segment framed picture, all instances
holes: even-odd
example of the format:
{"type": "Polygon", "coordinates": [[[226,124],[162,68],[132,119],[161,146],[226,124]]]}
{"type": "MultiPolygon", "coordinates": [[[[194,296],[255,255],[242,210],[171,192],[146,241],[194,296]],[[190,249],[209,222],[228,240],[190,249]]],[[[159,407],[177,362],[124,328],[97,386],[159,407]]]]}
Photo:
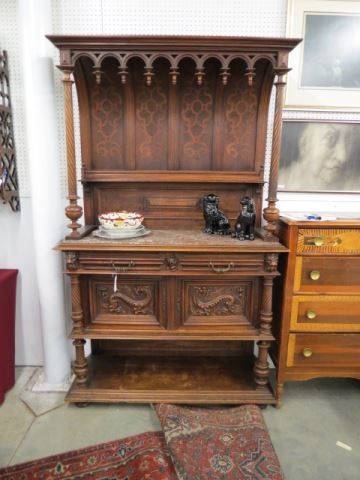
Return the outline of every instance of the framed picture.
{"type": "Polygon", "coordinates": [[[360,111],[360,2],[351,0],[288,0],[288,36],[303,38],[303,42],[290,54],[289,64],[292,69],[288,75],[287,83],[286,108],[305,109],[323,109],[360,111]]]}
{"type": "Polygon", "coordinates": [[[285,120],[283,125],[278,187],[279,191],[312,191],[343,192],[360,192],[360,123],[350,123],[327,121],[285,120]]]}

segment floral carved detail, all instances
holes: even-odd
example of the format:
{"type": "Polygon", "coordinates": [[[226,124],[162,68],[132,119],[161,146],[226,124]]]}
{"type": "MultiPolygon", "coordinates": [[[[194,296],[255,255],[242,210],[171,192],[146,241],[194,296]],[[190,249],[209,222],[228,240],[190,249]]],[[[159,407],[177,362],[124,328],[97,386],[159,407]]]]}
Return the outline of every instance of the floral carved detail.
{"type": "Polygon", "coordinates": [[[130,287],[122,285],[119,291],[113,292],[111,287],[107,288],[100,288],[101,306],[112,313],[120,313],[124,314],[130,313],[137,315],[142,314],[144,315],[153,313],[152,302],[153,297],[151,287],[147,286],[140,286],[130,287]]]}
{"type": "Polygon", "coordinates": [[[76,252],[66,252],[66,266],[68,270],[73,271],[77,270],[79,267],[79,254],[76,252]]]}
{"type": "Polygon", "coordinates": [[[278,254],[274,253],[269,253],[271,254],[267,254],[265,258],[265,270],[269,272],[274,272],[277,270],[278,260],[278,254]]]}
{"type": "Polygon", "coordinates": [[[223,294],[217,286],[213,287],[193,287],[190,289],[191,297],[191,314],[196,315],[217,315],[238,314],[243,313],[245,301],[245,291],[244,287],[227,287],[223,294]]]}

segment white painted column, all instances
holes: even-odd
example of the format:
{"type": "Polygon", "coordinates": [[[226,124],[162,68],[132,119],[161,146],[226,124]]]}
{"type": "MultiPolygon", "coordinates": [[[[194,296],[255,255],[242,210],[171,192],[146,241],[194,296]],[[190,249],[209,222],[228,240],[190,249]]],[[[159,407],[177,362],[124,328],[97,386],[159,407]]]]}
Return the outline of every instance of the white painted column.
{"type": "Polygon", "coordinates": [[[38,284],[44,357],[44,382],[49,389],[53,385],[55,389],[67,381],[70,371],[69,341],[66,339],[64,299],[61,254],[52,249],[62,237],[64,221],[63,205],[61,195],[57,129],[55,110],[54,81],[54,67],[52,59],[52,46],[44,35],[52,32],[52,21],[51,0],[19,0],[19,19],[22,36],[22,52],[27,150],[29,162],[30,181],[32,202],[36,271],[36,279],[38,284]]]}

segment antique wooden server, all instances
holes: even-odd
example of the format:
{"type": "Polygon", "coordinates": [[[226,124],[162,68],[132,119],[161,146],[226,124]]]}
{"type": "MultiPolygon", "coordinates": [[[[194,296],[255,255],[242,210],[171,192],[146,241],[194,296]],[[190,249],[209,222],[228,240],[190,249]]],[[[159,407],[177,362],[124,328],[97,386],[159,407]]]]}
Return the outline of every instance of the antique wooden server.
{"type": "Polygon", "coordinates": [[[283,217],[279,223],[279,235],[281,240],[290,250],[288,257],[283,257],[281,261],[282,280],[277,285],[282,294],[282,303],[276,304],[280,314],[276,316],[274,329],[277,340],[272,349],[277,369],[277,396],[279,404],[285,380],[304,380],[317,377],[347,377],[360,378],[360,221],[351,218],[338,220],[309,221],[283,217]]]}
{"type": "Polygon", "coordinates": [[[298,43],[298,39],[193,37],[101,37],[49,36],[60,51],[60,68],[64,74],[69,201],[66,211],[71,232],[58,248],[66,253],[66,273],[71,279],[73,328],[71,333],[76,351],[74,366],[76,379],[66,399],[76,402],[118,402],[238,403],[249,402],[263,404],[275,402],[268,380],[267,354],[272,340],[272,285],[277,273],[278,253],[286,251],[274,234],[277,218],[276,197],[284,82],[289,51],[298,43]],[[234,223],[240,209],[240,199],[247,194],[255,200],[258,231],[255,241],[242,241],[226,236],[203,234],[202,196],[215,192],[220,198],[220,207],[234,223]],[[145,225],[153,231],[150,235],[135,239],[111,241],[94,237],[90,232],[98,223],[98,213],[120,210],[137,211],[145,215],[145,225]],[[264,211],[267,224],[264,230],[260,228],[263,197],[264,159],[270,95],[275,81],[276,99],[268,204],[264,211]],[[76,84],[80,116],[85,228],[78,223],[83,211],[78,203],[73,119],[72,76],[76,84]],[[93,353],[86,359],[84,349],[85,339],[91,339],[93,353]],[[254,341],[258,341],[259,355],[253,356],[254,341]],[[112,287],[117,274],[117,291],[112,287]]]}

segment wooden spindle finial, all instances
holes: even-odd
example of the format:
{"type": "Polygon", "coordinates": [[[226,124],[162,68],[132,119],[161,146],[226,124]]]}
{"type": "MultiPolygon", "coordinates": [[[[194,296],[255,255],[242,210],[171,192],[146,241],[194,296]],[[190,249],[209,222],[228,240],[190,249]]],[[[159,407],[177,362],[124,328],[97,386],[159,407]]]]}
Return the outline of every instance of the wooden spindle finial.
{"type": "Polygon", "coordinates": [[[155,75],[153,71],[153,67],[148,67],[144,69],[146,70],[145,71],[144,75],[145,77],[147,87],[152,85],[152,79],[154,76],[155,75]]]}
{"type": "Polygon", "coordinates": [[[120,76],[122,86],[123,85],[125,85],[127,81],[128,71],[126,67],[119,67],[119,71],[118,73],[120,76]]]}
{"type": "Polygon", "coordinates": [[[248,81],[248,86],[250,86],[250,88],[253,84],[253,80],[255,76],[255,69],[253,68],[247,68],[247,70],[245,74],[246,77],[247,75],[248,81]]]}
{"type": "Polygon", "coordinates": [[[222,68],[220,71],[220,76],[222,79],[222,83],[225,87],[228,83],[228,80],[231,74],[230,73],[230,69],[228,68],[222,68]]]}
{"type": "Polygon", "coordinates": [[[171,79],[171,83],[172,85],[176,85],[177,83],[177,78],[179,75],[179,69],[177,68],[171,68],[169,74],[171,79]]]}
{"type": "Polygon", "coordinates": [[[197,68],[195,74],[197,85],[200,86],[203,84],[203,79],[205,75],[204,68],[197,68]]]}
{"type": "Polygon", "coordinates": [[[101,81],[102,73],[103,73],[100,68],[94,68],[93,74],[95,75],[96,83],[98,85],[100,85],[101,81]]]}

